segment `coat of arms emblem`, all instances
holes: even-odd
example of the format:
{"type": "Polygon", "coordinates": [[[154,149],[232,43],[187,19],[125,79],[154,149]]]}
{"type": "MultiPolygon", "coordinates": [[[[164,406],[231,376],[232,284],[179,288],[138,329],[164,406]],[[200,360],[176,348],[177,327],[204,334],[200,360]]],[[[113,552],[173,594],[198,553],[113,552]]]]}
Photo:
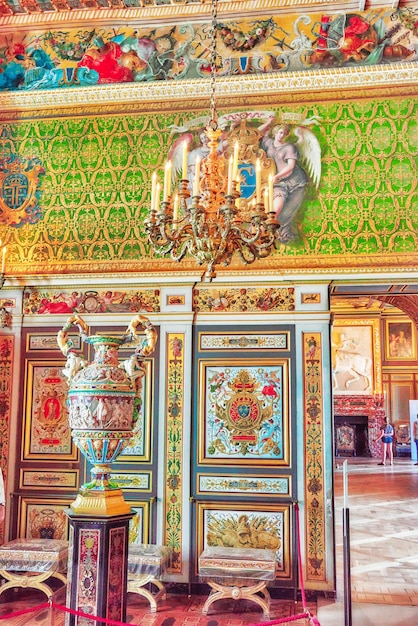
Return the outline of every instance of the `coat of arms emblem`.
{"type": "Polygon", "coordinates": [[[42,218],[42,212],[39,204],[40,194],[40,177],[46,173],[39,158],[27,158],[13,154],[0,159],[0,223],[17,228],[27,223],[35,224],[42,218]]]}

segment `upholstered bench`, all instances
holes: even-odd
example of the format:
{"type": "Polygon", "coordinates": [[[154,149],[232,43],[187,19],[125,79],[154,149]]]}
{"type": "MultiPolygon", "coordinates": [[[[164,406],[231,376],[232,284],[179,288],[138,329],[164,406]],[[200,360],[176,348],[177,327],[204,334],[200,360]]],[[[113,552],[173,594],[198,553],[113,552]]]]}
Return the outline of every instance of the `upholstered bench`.
{"type": "Polygon", "coordinates": [[[128,551],[128,576],[127,591],[138,594],[144,597],[149,601],[152,613],[156,612],[158,601],[166,598],[166,588],[161,580],[165,572],[170,552],[169,547],[147,544],[130,544],[128,551]],[[156,593],[144,587],[148,584],[157,588],[156,593]]]}
{"type": "Polygon", "coordinates": [[[265,549],[253,549],[214,547],[207,547],[198,558],[198,569],[200,578],[211,586],[211,592],[202,609],[203,614],[208,614],[209,607],[216,601],[225,598],[249,600],[258,604],[263,610],[264,616],[268,619],[270,611],[270,595],[267,589],[268,582],[274,580],[276,575],[276,551],[265,549]]]}
{"type": "Polygon", "coordinates": [[[45,593],[49,600],[55,592],[45,581],[52,577],[57,579],[66,584],[66,577],[68,554],[68,542],[63,540],[43,539],[17,539],[0,546],[0,575],[7,581],[0,588],[0,595],[9,588],[18,587],[25,588],[29,587],[37,589],[45,593]]]}

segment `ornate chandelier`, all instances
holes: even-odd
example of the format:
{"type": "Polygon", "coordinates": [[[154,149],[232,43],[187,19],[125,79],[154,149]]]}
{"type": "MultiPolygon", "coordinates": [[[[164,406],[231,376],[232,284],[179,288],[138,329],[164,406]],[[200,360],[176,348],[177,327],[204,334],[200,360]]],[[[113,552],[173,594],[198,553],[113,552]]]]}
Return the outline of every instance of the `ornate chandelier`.
{"type": "Polygon", "coordinates": [[[198,264],[207,267],[203,278],[210,281],[216,276],[215,265],[229,265],[235,252],[240,256],[244,264],[269,256],[274,246],[279,225],[273,207],[273,180],[270,174],[267,186],[262,194],[260,160],[256,161],[255,194],[250,213],[245,215],[240,208],[240,179],[238,163],[240,152],[246,148],[237,142],[233,149],[227,148],[224,155],[220,154],[219,143],[221,132],[218,125],[215,101],[217,22],[217,0],[211,0],[212,18],[210,33],[211,45],[210,121],[204,132],[209,152],[204,158],[196,160],[193,181],[188,180],[188,150],[186,141],[183,145],[181,180],[172,186],[172,165],[170,161],[166,161],[162,201],[160,184],[155,172],[152,179],[151,209],[144,224],[150,241],[156,253],[168,256],[173,260],[180,261],[187,253],[192,255],[198,264]],[[172,187],[177,187],[172,195],[172,187]]]}

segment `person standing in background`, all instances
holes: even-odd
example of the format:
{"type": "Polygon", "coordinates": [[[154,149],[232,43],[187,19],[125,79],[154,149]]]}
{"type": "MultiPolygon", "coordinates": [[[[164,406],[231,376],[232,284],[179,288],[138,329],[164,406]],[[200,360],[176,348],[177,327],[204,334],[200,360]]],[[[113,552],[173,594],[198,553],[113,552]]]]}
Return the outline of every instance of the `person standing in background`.
{"type": "Polygon", "coordinates": [[[384,426],[382,426],[380,435],[376,440],[376,442],[380,440],[382,441],[382,461],[378,465],[385,465],[387,456],[391,465],[393,465],[393,439],[394,431],[393,427],[390,423],[388,418],[386,418],[386,422],[384,426]]]}
{"type": "Polygon", "coordinates": [[[418,465],[418,413],[413,424],[413,436],[416,447],[417,455],[417,461],[414,465],[418,465]]]}
{"type": "Polygon", "coordinates": [[[0,523],[4,522],[5,516],[5,495],[4,484],[3,475],[1,469],[0,470],[0,523]]]}

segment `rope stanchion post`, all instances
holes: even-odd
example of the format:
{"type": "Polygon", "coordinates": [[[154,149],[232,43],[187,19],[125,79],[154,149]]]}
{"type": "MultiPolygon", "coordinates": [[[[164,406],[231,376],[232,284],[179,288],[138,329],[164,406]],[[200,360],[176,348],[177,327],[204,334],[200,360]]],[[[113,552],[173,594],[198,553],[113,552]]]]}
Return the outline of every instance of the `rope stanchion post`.
{"type": "Polygon", "coordinates": [[[347,460],[345,460],[343,464],[343,494],[344,502],[342,514],[343,516],[343,551],[344,593],[344,626],[352,626],[352,608],[351,585],[351,568],[350,545],[350,521],[348,503],[348,479],[347,460]]]}

